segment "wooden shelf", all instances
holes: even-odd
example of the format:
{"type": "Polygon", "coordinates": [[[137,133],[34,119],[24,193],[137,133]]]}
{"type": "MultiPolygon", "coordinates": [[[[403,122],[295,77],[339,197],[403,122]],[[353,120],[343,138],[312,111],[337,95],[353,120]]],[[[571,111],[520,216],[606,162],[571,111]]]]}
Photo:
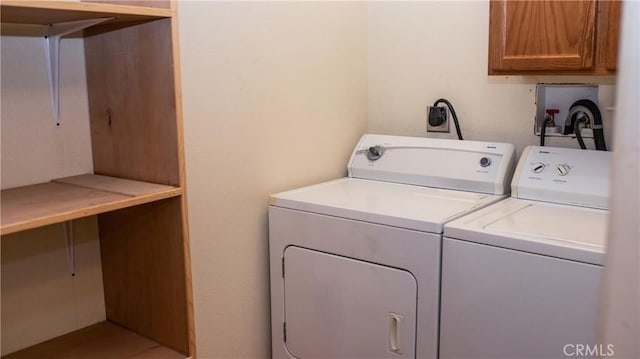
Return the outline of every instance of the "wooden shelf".
{"type": "Polygon", "coordinates": [[[36,24],[43,25],[72,21],[111,17],[115,18],[102,24],[132,23],[172,17],[173,12],[169,9],[116,5],[108,4],[65,1],[45,1],[1,0],[0,17],[2,23],[36,24]]]}
{"type": "Polygon", "coordinates": [[[38,227],[125,208],[181,195],[183,189],[175,187],[98,175],[87,174],[52,180],[51,182],[3,190],[1,194],[1,221],[0,234],[3,235],[38,227]]]}
{"type": "Polygon", "coordinates": [[[184,355],[167,348],[153,341],[112,323],[105,321],[22,350],[3,356],[2,359],[25,359],[29,358],[56,359],[109,359],[114,358],[145,359],[149,358],[160,359],[185,359],[184,355]]]}

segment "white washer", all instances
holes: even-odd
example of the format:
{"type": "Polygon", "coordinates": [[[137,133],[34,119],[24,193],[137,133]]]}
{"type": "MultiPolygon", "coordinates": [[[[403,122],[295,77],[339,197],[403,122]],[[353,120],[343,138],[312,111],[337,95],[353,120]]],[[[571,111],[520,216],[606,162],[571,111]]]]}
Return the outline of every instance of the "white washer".
{"type": "Polygon", "coordinates": [[[601,349],[596,340],[599,294],[606,240],[610,152],[532,146],[525,149],[518,164],[512,184],[512,197],[445,225],[443,241],[440,358],[559,358],[601,349]]]}
{"type": "Polygon", "coordinates": [[[373,135],[364,135],[355,148],[348,165],[349,177],[274,195],[270,199],[269,222],[272,340],[273,358],[433,358],[437,357],[440,262],[443,223],[503,199],[508,187],[514,164],[514,148],[511,144],[373,135]]]}

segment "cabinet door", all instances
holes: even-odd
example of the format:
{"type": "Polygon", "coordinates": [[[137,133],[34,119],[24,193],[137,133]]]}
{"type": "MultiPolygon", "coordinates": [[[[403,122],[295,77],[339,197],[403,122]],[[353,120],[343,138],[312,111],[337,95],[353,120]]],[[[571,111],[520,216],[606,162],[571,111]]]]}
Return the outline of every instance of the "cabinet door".
{"type": "Polygon", "coordinates": [[[594,67],[595,55],[596,0],[588,1],[490,1],[489,55],[489,75],[504,71],[567,70],[589,70],[594,67]]]}

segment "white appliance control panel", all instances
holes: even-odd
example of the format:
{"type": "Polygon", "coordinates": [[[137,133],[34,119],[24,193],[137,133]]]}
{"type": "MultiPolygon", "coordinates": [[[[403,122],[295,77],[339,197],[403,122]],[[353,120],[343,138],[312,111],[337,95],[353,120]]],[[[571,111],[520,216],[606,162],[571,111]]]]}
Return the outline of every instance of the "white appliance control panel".
{"type": "Polygon", "coordinates": [[[611,152],[535,146],[529,146],[524,150],[517,167],[512,184],[512,197],[526,199],[604,209],[608,208],[609,179],[611,152]]]}
{"type": "Polygon", "coordinates": [[[349,177],[459,190],[495,194],[508,194],[515,163],[515,147],[511,144],[503,143],[393,136],[366,134],[361,138],[353,152],[348,167],[349,177]]]}

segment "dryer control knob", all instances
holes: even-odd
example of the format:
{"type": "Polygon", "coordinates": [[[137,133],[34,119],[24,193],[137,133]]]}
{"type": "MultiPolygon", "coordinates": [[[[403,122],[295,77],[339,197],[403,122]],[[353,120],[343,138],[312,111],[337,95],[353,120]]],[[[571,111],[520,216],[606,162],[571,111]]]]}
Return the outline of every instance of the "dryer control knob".
{"type": "Polygon", "coordinates": [[[487,167],[491,165],[491,159],[488,157],[482,157],[479,162],[480,166],[483,167],[487,167]]]}
{"type": "Polygon", "coordinates": [[[537,163],[532,167],[532,171],[535,173],[540,173],[544,170],[545,166],[545,164],[540,162],[538,163],[537,163]]]}
{"type": "Polygon", "coordinates": [[[561,164],[556,166],[556,173],[560,176],[564,176],[568,174],[570,169],[571,168],[567,165],[565,164],[561,164]]]}
{"type": "Polygon", "coordinates": [[[368,148],[366,155],[369,160],[373,161],[377,160],[383,155],[384,151],[384,147],[377,145],[376,146],[372,146],[368,148]]]}

